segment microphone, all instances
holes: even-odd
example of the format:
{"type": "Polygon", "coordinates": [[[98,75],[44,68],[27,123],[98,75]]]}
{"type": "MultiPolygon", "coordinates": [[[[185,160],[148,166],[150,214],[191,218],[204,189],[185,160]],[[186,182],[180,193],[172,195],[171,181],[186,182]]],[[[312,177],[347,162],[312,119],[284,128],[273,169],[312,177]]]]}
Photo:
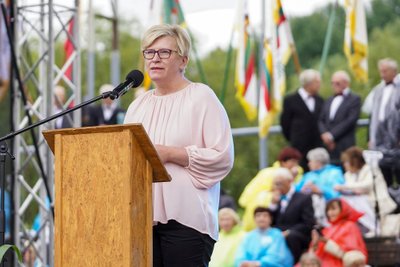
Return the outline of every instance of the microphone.
{"type": "Polygon", "coordinates": [[[363,157],[367,164],[374,168],[376,168],[379,166],[379,162],[383,157],[383,153],[379,151],[369,150],[364,150],[362,153],[363,157]]]}
{"type": "Polygon", "coordinates": [[[144,76],[142,72],[138,70],[133,70],[126,76],[126,80],[122,83],[117,86],[116,88],[111,91],[109,95],[110,99],[114,100],[125,94],[125,93],[133,87],[137,87],[143,82],[144,76]]]}

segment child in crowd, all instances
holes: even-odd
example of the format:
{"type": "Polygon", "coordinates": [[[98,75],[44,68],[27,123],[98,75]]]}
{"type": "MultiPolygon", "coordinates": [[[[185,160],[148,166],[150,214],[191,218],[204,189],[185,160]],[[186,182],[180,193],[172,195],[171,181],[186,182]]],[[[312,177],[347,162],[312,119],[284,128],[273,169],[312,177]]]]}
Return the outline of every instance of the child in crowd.
{"type": "MultiPolygon", "coordinates": [[[[344,199],[333,199],[327,203],[326,210],[326,215],[330,224],[331,225],[323,229],[320,234],[317,230],[312,230],[312,237],[311,246],[322,263],[322,267],[343,267],[343,261],[348,251],[358,251],[365,256],[365,261],[367,261],[367,253],[366,246],[358,226],[356,222],[363,214],[353,209],[344,199]]],[[[354,264],[351,261],[350,264],[354,264]]]]}
{"type": "Polygon", "coordinates": [[[262,207],[257,207],[254,212],[254,218],[257,228],[246,235],[239,247],[236,255],[235,264],[236,267],[259,267],[264,266],[289,267],[293,267],[293,258],[290,251],[287,246],[281,231],[278,229],[270,227],[272,220],[272,212],[268,208],[262,207]]]}
{"type": "Polygon", "coordinates": [[[209,267],[233,267],[234,265],[235,255],[238,247],[246,233],[241,229],[240,220],[238,215],[233,209],[229,208],[223,208],[219,210],[218,217],[219,224],[220,228],[219,239],[216,243],[212,254],[210,264],[209,262],[209,267]]]}

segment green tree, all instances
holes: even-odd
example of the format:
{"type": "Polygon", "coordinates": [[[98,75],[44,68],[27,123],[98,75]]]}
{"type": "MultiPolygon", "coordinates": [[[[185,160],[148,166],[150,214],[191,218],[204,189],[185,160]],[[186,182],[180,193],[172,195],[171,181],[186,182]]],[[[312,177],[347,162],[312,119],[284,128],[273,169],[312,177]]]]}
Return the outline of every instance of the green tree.
{"type": "Polygon", "coordinates": [[[303,68],[309,68],[319,61],[321,56],[324,44],[326,32],[327,30],[329,17],[331,13],[332,8],[336,8],[334,29],[332,35],[332,39],[330,49],[330,54],[335,54],[341,52],[343,49],[343,44],[345,21],[345,15],[344,10],[340,6],[336,7],[333,5],[328,5],[323,7],[310,15],[301,17],[295,17],[290,20],[293,35],[299,55],[301,64],[303,68]]]}
{"type": "Polygon", "coordinates": [[[395,20],[400,17],[400,0],[373,0],[371,4],[371,8],[367,14],[367,24],[368,32],[370,33],[376,28],[382,28],[391,23],[395,20]]]}
{"type": "Polygon", "coordinates": [[[378,27],[373,29],[369,37],[369,79],[372,85],[377,84],[381,80],[377,68],[377,63],[380,59],[388,57],[395,59],[399,64],[400,62],[400,18],[395,19],[397,20],[393,20],[389,23],[383,28],[378,27]]]}

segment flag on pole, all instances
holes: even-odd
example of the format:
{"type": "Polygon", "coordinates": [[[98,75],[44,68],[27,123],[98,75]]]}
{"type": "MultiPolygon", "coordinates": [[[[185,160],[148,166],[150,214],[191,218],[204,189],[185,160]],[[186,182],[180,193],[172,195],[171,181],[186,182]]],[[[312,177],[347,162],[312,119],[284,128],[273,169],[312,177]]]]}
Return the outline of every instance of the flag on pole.
{"type": "Polygon", "coordinates": [[[272,39],[275,46],[272,47],[273,54],[277,55],[273,60],[273,75],[274,83],[272,101],[274,103],[273,108],[277,114],[281,109],[283,95],[285,94],[286,90],[286,82],[285,67],[289,60],[292,54],[296,53],[295,50],[295,46],[291,31],[289,22],[286,18],[284,14],[282,5],[280,0],[273,1],[273,13],[274,21],[273,25],[276,29],[276,31],[272,32],[272,39]]]}
{"type": "Polygon", "coordinates": [[[286,86],[285,65],[288,61],[293,51],[291,45],[294,45],[293,38],[291,37],[291,33],[288,22],[285,18],[280,0],[273,1],[271,6],[266,6],[265,15],[267,19],[270,19],[265,28],[264,36],[265,36],[261,76],[261,86],[260,90],[258,122],[259,122],[259,137],[266,137],[269,131],[270,126],[272,125],[276,116],[281,110],[283,95],[285,94],[286,86]],[[268,15],[272,13],[272,16],[268,15]]]}
{"type": "Polygon", "coordinates": [[[259,123],[259,133],[260,137],[265,137],[268,133],[270,126],[272,125],[275,114],[275,109],[274,96],[273,87],[274,89],[273,80],[273,55],[272,50],[270,44],[266,41],[264,44],[264,59],[261,64],[262,65],[261,80],[260,78],[261,84],[259,102],[259,111],[258,115],[259,123]]]}
{"type": "Polygon", "coordinates": [[[344,47],[344,52],[348,60],[350,68],[352,71],[356,79],[363,82],[368,82],[368,43],[366,21],[364,6],[362,0],[345,0],[344,4],[346,13],[346,19],[344,47]]]}
{"type": "Polygon", "coordinates": [[[244,11],[239,16],[238,29],[239,37],[239,41],[237,54],[236,71],[235,83],[236,89],[236,96],[243,108],[249,120],[254,120],[257,115],[257,101],[258,93],[256,71],[256,63],[255,42],[252,37],[251,39],[249,18],[247,10],[247,4],[244,0],[242,8],[238,7],[240,11],[244,11]]]}
{"type": "Polygon", "coordinates": [[[275,0],[273,8],[273,12],[274,22],[276,26],[276,31],[277,51],[279,55],[281,63],[286,66],[293,52],[294,44],[294,40],[291,31],[289,22],[286,18],[283,9],[282,4],[280,0],[275,0]]]}
{"type": "Polygon", "coordinates": [[[187,27],[184,16],[183,11],[179,2],[179,0],[164,0],[164,9],[163,22],[169,24],[177,24],[185,28],[187,27]]]}
{"type": "Polygon", "coordinates": [[[65,72],[65,76],[70,80],[72,80],[73,63],[71,57],[74,52],[74,45],[71,39],[75,35],[73,34],[74,24],[74,18],[72,18],[68,26],[68,35],[66,40],[64,44],[65,56],[65,60],[66,64],[69,64],[65,72]]]}

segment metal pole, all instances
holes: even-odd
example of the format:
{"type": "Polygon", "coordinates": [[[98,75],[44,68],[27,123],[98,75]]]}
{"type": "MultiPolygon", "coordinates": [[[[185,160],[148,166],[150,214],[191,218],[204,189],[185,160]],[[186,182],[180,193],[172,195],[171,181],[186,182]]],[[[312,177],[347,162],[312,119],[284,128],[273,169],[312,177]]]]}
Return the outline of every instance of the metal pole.
{"type": "Polygon", "coordinates": [[[119,34],[118,27],[119,23],[118,14],[118,0],[112,0],[112,8],[113,12],[112,25],[112,42],[111,63],[111,81],[113,85],[118,85],[120,82],[120,63],[119,42],[119,34]]]}
{"type": "Polygon", "coordinates": [[[233,50],[232,45],[234,33],[234,31],[233,29],[231,35],[230,39],[229,46],[227,54],[227,58],[225,68],[224,75],[223,84],[220,96],[220,100],[222,104],[224,104],[226,92],[228,81],[229,75],[229,71],[231,63],[232,56],[233,50]]]}
{"type": "MultiPolygon", "coordinates": [[[[0,246],[5,244],[5,228],[6,224],[5,209],[4,200],[5,202],[5,180],[6,175],[5,170],[7,151],[7,146],[6,142],[2,142],[1,144],[0,142],[0,193],[1,197],[0,202],[0,246]]],[[[0,261],[0,266],[5,266],[4,263],[4,258],[0,261]]]]}
{"type": "Polygon", "coordinates": [[[333,29],[335,18],[336,15],[335,15],[338,4],[337,0],[336,2],[332,7],[332,8],[329,19],[328,24],[327,32],[325,38],[322,56],[321,59],[320,68],[321,69],[319,70],[322,76],[324,69],[327,59],[330,47],[330,45],[332,37],[333,29]]]}
{"type": "Polygon", "coordinates": [[[94,17],[93,4],[93,0],[89,0],[89,16],[88,21],[89,19],[88,26],[89,33],[88,46],[88,60],[87,65],[88,63],[87,70],[87,90],[85,100],[93,98],[95,94],[94,91],[94,84],[95,76],[94,78],[95,70],[95,36],[94,17]]]}
{"type": "MultiPolygon", "coordinates": [[[[259,45],[259,57],[258,61],[259,77],[262,77],[262,72],[263,70],[262,65],[264,46],[265,33],[266,25],[266,5],[264,0],[261,0],[261,13],[262,11],[261,18],[261,29],[259,45]]],[[[260,137],[259,135],[259,169],[262,169],[267,167],[268,163],[268,155],[267,146],[268,144],[267,137],[260,137]]],[[[258,100],[260,97],[260,93],[261,83],[260,79],[258,79],[258,100]]]]}

